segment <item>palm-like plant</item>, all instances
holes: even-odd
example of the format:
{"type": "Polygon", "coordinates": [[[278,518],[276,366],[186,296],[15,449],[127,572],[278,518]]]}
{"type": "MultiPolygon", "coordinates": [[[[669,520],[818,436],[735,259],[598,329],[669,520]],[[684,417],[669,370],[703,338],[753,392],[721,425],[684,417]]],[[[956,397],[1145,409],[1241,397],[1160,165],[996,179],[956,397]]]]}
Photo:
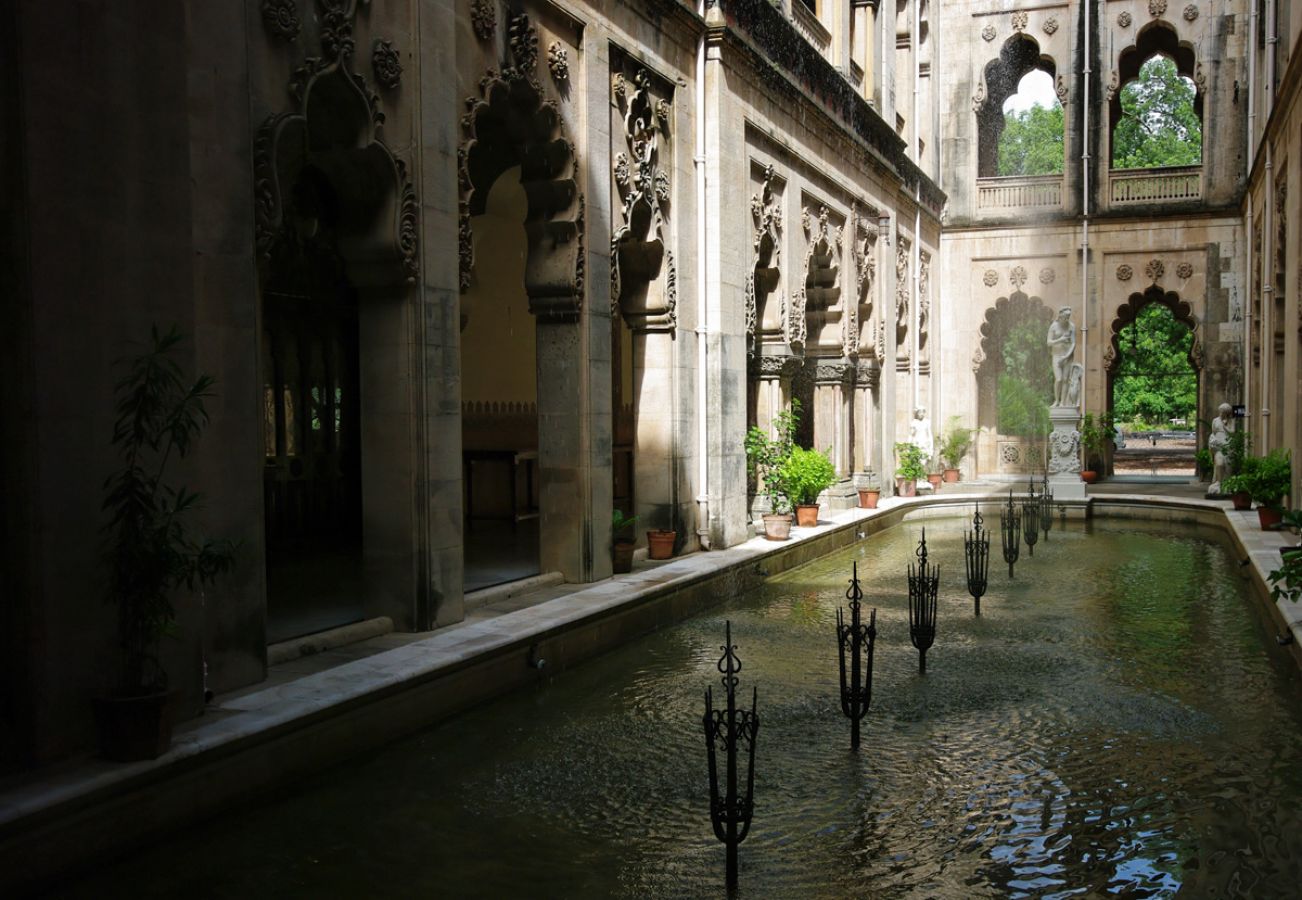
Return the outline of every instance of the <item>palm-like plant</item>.
{"type": "Polygon", "coordinates": [[[209,418],[204,405],[215,379],[204,374],[189,382],[172,356],[183,338],[175,328],[162,335],[155,325],[147,350],[117,363],[127,370],[115,386],[117,418],[111,439],[121,458],[123,466],[106,480],[103,508],[108,514],[105,554],[109,570],[107,599],[118,607],[119,639],[123,654],[119,691],[125,696],[140,696],[164,690],[168,680],[159,660],[161,639],[173,629],[176,615],[171,596],[181,585],[191,590],[208,583],[232,565],[234,546],[228,541],[194,540],[189,534],[184,521],[200,502],[199,494],[164,482],[170,463],[189,454],[209,418]]]}

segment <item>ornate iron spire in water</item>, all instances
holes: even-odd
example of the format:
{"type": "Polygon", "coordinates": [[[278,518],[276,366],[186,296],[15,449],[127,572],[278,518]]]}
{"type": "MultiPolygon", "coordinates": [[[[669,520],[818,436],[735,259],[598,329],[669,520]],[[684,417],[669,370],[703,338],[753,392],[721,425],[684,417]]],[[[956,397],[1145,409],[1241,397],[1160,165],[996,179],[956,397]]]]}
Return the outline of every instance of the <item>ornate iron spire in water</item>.
{"type": "Polygon", "coordinates": [[[869,624],[861,624],[861,602],[863,594],[857,575],[857,560],[845,599],[849,600],[850,622],[846,625],[841,608],[837,608],[837,623],[842,711],[851,721],[851,749],[858,750],[860,741],[860,722],[866,715],[871,704],[874,648],[876,633],[875,623],[876,609],[871,610],[869,624]]]}
{"type": "Polygon", "coordinates": [[[920,543],[915,555],[919,558],[917,564],[910,563],[908,577],[909,589],[910,633],[911,641],[920,654],[919,667],[920,674],[926,674],[926,652],[933,644],[935,639],[939,574],[939,565],[929,564],[924,526],[920,543]]]}
{"type": "Polygon", "coordinates": [[[1044,539],[1047,543],[1053,522],[1053,508],[1054,496],[1048,480],[1048,471],[1046,466],[1043,476],[1040,515],[1040,526],[1044,533],[1044,539]]]}
{"type": "Polygon", "coordinates": [[[1019,557],[1022,527],[1020,513],[1014,503],[1012,490],[1010,489],[1008,502],[1005,509],[1001,510],[1000,519],[1003,557],[1009,568],[1009,577],[1014,578],[1014,566],[1019,557]]]}
{"type": "Polygon", "coordinates": [[[1022,521],[1023,527],[1023,535],[1028,548],[1028,554],[1033,558],[1034,546],[1039,536],[1040,524],[1040,502],[1036,495],[1034,485],[1032,481],[1029,486],[1029,494],[1023,505],[1022,521]]]}
{"type": "Polygon", "coordinates": [[[988,579],[990,540],[988,532],[983,529],[983,518],[980,513],[978,503],[973,518],[973,531],[965,531],[965,552],[967,587],[975,602],[975,615],[980,616],[980,601],[988,586],[988,579]]]}
{"type": "Polygon", "coordinates": [[[731,893],[737,889],[737,847],[747,836],[752,821],[753,803],[755,743],[759,725],[756,709],[757,691],[753,686],[752,705],[749,711],[736,708],[736,690],[742,665],[731,639],[729,620],[726,626],[724,651],[717,665],[726,696],[726,708],[717,710],[713,707],[712,688],[706,687],[703,723],[707,748],[710,795],[710,813],[715,835],[726,846],[726,886],[731,893]],[[738,750],[746,753],[744,784],[739,785],[738,750]],[[724,780],[720,785],[717,756],[721,751],[724,756],[724,780]]]}

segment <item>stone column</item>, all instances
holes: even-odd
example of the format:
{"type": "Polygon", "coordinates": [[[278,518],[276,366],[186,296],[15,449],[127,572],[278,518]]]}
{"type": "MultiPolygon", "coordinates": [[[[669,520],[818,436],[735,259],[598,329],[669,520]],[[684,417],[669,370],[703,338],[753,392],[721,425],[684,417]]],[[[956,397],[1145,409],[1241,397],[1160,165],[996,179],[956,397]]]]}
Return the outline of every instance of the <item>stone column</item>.
{"type": "Polygon", "coordinates": [[[855,365],[850,418],[852,426],[852,454],[851,463],[853,473],[864,481],[872,474],[881,475],[877,470],[882,456],[877,410],[877,390],[881,371],[874,360],[860,361],[855,365]]]}
{"type": "Polygon", "coordinates": [[[814,377],[814,449],[827,452],[835,468],[840,480],[827,490],[826,503],[831,508],[846,508],[855,504],[849,500],[855,497],[854,485],[850,477],[853,471],[850,436],[853,392],[850,388],[854,373],[854,364],[843,359],[816,365],[814,377]]]}

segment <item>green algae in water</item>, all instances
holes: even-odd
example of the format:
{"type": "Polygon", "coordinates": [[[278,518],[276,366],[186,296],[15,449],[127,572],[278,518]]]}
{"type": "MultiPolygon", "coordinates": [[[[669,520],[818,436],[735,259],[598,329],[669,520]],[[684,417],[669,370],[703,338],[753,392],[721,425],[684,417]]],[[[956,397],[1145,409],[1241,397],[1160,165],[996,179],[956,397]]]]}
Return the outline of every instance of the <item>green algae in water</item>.
{"type": "Polygon", "coordinates": [[[1068,897],[1111,893],[1132,896],[1292,896],[1302,874],[1302,747],[1296,670],[1261,622],[1230,553],[1198,533],[1133,525],[1057,530],[1017,567],[1014,581],[994,559],[982,616],[976,619],[963,582],[962,519],[926,521],[929,550],[942,567],[938,635],[923,678],[909,639],[905,571],[921,527],[910,523],[775,578],[705,614],[303,783],[284,798],[212,823],[106,870],[70,889],[72,896],[163,896],[694,897],[722,895],[723,849],[710,832],[701,717],[703,688],[715,683],[724,619],[730,619],[743,663],[742,688],[758,685],[760,718],[754,828],[739,852],[743,897],[1068,897]],[[874,700],[858,754],[849,752],[849,725],[839,710],[834,625],[853,560],[858,560],[866,608],[878,607],[874,700]]]}

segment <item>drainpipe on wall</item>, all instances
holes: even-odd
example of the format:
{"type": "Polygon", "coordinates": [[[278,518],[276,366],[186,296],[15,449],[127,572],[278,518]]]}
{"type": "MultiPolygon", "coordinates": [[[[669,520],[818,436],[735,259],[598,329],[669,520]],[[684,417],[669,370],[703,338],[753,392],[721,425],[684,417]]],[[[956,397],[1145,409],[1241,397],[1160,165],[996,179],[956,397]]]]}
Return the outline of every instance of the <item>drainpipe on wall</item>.
{"type": "MultiPolygon", "coordinates": [[[[1086,0],[1084,7],[1084,24],[1082,80],[1082,146],[1081,161],[1082,183],[1081,187],[1082,207],[1081,276],[1081,324],[1079,328],[1082,360],[1081,397],[1082,408],[1088,403],[1087,389],[1089,335],[1089,226],[1090,204],[1090,119],[1091,39],[1093,0],[1086,0]]],[[[1082,447],[1082,468],[1086,464],[1082,447]]]]}
{"type": "MultiPolygon", "coordinates": [[[[911,332],[912,336],[911,360],[912,406],[910,413],[919,406],[920,394],[920,299],[919,284],[921,229],[920,181],[915,188],[915,220],[910,265],[911,270],[912,312],[911,332]]],[[[921,172],[919,151],[920,135],[920,0],[912,0],[912,27],[911,44],[913,60],[913,73],[911,122],[913,139],[909,154],[921,172]]]]}
{"type": "MultiPolygon", "coordinates": [[[[696,501],[698,505],[697,536],[701,549],[710,550],[708,430],[708,413],[707,378],[708,374],[707,281],[706,213],[705,130],[705,30],[703,27],[697,41],[695,75],[695,114],[696,131],[693,161],[694,167],[697,215],[697,317],[696,322],[697,360],[696,423],[698,435],[698,472],[696,501]]],[[[697,13],[704,21],[705,13],[705,0],[698,0],[697,13]]]]}
{"type": "MultiPolygon", "coordinates": [[[[1263,189],[1263,251],[1258,262],[1261,272],[1262,310],[1258,324],[1262,331],[1260,370],[1262,385],[1259,434],[1256,440],[1260,452],[1266,453],[1270,448],[1269,419],[1270,415],[1268,387],[1271,383],[1271,363],[1274,351],[1273,333],[1273,275],[1270,264],[1275,254],[1270,252],[1274,245],[1273,202],[1274,187],[1273,164],[1273,145],[1268,141],[1265,148],[1266,158],[1263,189]],[[1267,324],[1272,326],[1268,332],[1267,324]]],[[[1271,77],[1268,53],[1267,64],[1267,77],[1271,77]]]]}

